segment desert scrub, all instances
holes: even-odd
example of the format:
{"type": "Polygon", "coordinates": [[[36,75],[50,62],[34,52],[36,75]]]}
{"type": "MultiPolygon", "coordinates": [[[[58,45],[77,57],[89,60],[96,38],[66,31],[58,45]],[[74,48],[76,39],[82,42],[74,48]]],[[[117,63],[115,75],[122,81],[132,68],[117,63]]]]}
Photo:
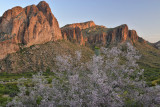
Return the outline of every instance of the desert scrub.
{"type": "Polygon", "coordinates": [[[28,87],[24,86],[23,81],[25,81],[25,78],[20,79],[18,85],[20,92],[11,102],[6,105],[9,107],[16,106],[43,107],[64,106],[75,107],[79,107],[86,106],[90,107],[97,106],[95,107],[107,106],[111,107],[138,106],[153,106],[158,107],[160,104],[160,86],[148,87],[144,80],[143,74],[144,70],[139,68],[138,64],[136,62],[141,57],[138,53],[133,47],[132,45],[128,43],[126,52],[122,52],[120,48],[114,47],[111,49],[101,48],[102,55],[94,55],[90,61],[83,63],[81,61],[81,52],[76,51],[76,57],[72,57],[71,55],[64,55],[56,57],[56,68],[51,71],[55,74],[51,81],[46,79],[43,75],[43,73],[38,73],[37,75],[33,75],[31,82],[34,86],[28,87]],[[126,62],[122,64],[119,64],[119,57],[126,57],[126,62]]]}
{"type": "Polygon", "coordinates": [[[95,46],[95,50],[94,48],[95,52],[95,55],[99,56],[100,54],[100,48],[95,46]]]}

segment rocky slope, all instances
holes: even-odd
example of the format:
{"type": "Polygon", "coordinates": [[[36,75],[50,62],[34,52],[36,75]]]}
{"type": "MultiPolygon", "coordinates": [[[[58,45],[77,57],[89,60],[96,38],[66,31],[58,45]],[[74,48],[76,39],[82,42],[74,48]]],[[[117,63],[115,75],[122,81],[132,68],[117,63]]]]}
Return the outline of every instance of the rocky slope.
{"type": "Polygon", "coordinates": [[[52,13],[50,8],[48,4],[46,2],[42,1],[37,6],[35,5],[28,6],[24,8],[18,6],[6,11],[0,19],[0,49],[1,47],[0,54],[0,59],[4,58],[7,54],[12,53],[18,51],[20,46],[27,47],[28,47],[35,44],[40,44],[45,43],[49,41],[55,41],[62,38],[61,31],[58,24],[57,20],[52,13]]]}
{"type": "Polygon", "coordinates": [[[160,41],[158,41],[158,42],[154,44],[156,48],[160,49],[160,41]]]}
{"type": "Polygon", "coordinates": [[[136,31],[134,30],[129,30],[127,25],[126,24],[118,26],[119,27],[111,28],[107,28],[103,26],[99,26],[97,25],[92,21],[88,21],[90,22],[80,23],[79,23],[67,25],[61,28],[63,38],[67,40],[74,41],[75,41],[81,44],[82,45],[95,45],[106,46],[106,45],[122,43],[127,41],[131,41],[133,43],[139,41],[137,42],[141,42],[145,43],[146,41],[138,36],[136,31]]]}
{"type": "Polygon", "coordinates": [[[55,65],[56,60],[56,56],[68,55],[75,56],[75,51],[81,51],[82,55],[82,62],[86,62],[91,58],[94,53],[90,48],[81,46],[79,44],[75,44],[68,41],[61,40],[59,41],[54,41],[56,42],[51,41],[44,44],[33,45],[33,46],[26,48],[21,48],[20,51],[15,52],[17,53],[14,53],[7,55],[7,57],[1,60],[0,61],[0,73],[3,72],[13,73],[30,72],[35,72],[44,71],[44,73],[47,69],[51,70],[56,67],[56,63],[55,65]]]}

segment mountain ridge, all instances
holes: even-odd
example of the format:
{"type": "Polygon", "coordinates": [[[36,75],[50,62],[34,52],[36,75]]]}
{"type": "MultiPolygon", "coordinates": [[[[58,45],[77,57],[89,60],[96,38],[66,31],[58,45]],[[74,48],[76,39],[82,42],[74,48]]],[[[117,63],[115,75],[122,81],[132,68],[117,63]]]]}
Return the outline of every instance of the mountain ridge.
{"type": "Polygon", "coordinates": [[[57,20],[53,15],[49,6],[45,1],[41,1],[38,5],[33,5],[27,6],[23,8],[19,6],[13,7],[13,8],[6,11],[0,19],[0,49],[1,47],[0,54],[0,59],[6,58],[7,54],[8,54],[19,51],[21,47],[22,48],[25,47],[29,47],[36,44],[42,44],[47,42],[60,40],[63,39],[68,40],[72,42],[76,42],[80,44],[80,45],[93,47],[96,46],[108,46],[113,44],[115,45],[120,44],[124,42],[130,42],[133,44],[136,42],[140,42],[145,44],[148,42],[142,38],[138,36],[136,31],[134,30],[129,30],[128,26],[125,24],[118,26],[114,28],[108,28],[104,26],[97,25],[92,21],[84,22],[80,23],[68,24],[63,27],[60,30],[59,25],[57,20]]]}
{"type": "Polygon", "coordinates": [[[127,25],[125,24],[118,26],[114,28],[106,28],[105,26],[101,26],[97,25],[92,21],[92,26],[87,26],[83,27],[83,25],[90,25],[90,21],[87,21],[89,22],[69,24],[61,28],[62,36],[65,40],[76,41],[80,44],[83,45],[89,44],[93,45],[98,44],[104,46],[110,44],[116,44],[124,42],[129,40],[129,41],[133,43],[136,42],[140,42],[147,43],[144,39],[138,36],[136,31],[134,30],[129,30],[127,25]]]}
{"type": "MultiPolygon", "coordinates": [[[[104,26],[94,24],[94,21],[89,21],[87,22],[70,24],[66,25],[60,29],[57,19],[53,15],[49,6],[46,2],[42,1],[37,5],[31,5],[24,8],[18,6],[11,9],[5,12],[2,17],[0,17],[0,60],[2,68],[1,72],[12,70],[15,72],[17,69],[21,69],[18,64],[22,61],[24,66],[31,67],[35,66],[35,62],[39,66],[44,66],[41,68],[46,68],[48,64],[38,64],[43,62],[52,63],[50,59],[45,60],[45,52],[48,58],[50,54],[50,57],[55,52],[51,50],[56,47],[56,49],[61,48],[67,51],[71,51],[73,47],[73,44],[78,45],[80,44],[83,49],[86,50],[89,48],[92,49],[92,53],[96,47],[102,47],[100,46],[108,47],[117,46],[129,42],[133,45],[144,54],[145,58],[150,57],[154,57],[155,60],[152,65],[158,69],[157,64],[159,67],[159,63],[155,62],[155,61],[159,61],[159,58],[156,58],[160,53],[158,49],[153,45],[148,42],[142,38],[138,36],[137,32],[134,30],[130,30],[126,24],[121,25],[114,28],[108,28],[104,26]],[[32,60],[34,49],[31,47],[43,47],[43,43],[48,51],[45,51],[45,48],[38,48],[39,52],[35,52],[40,58],[42,54],[43,59],[33,56],[37,58],[33,62],[32,60]],[[7,70],[9,65],[13,65],[12,64],[18,67],[16,68],[13,66],[9,67],[11,69],[7,70]],[[64,43],[67,45],[68,42],[73,42],[65,48],[64,43]],[[63,47],[59,45],[54,45],[57,43],[62,43],[63,47]],[[14,57],[17,57],[18,61],[14,61],[14,57]],[[29,58],[32,63],[30,64],[28,61],[29,58]],[[26,57],[24,61],[24,53],[26,57]],[[38,53],[43,53],[39,56],[38,53]],[[57,42],[60,40],[62,42],[57,42]],[[47,44],[49,41],[49,45],[47,44]]],[[[148,62],[143,65],[149,65],[149,59],[148,62]]],[[[53,66],[51,63],[49,66],[53,66]]],[[[19,71],[25,71],[24,70],[19,71]]]]}
{"type": "Polygon", "coordinates": [[[68,24],[61,28],[69,27],[74,28],[79,27],[80,29],[84,29],[95,26],[97,25],[93,22],[95,21],[86,21],[88,22],[84,22],[78,23],[68,24]]]}

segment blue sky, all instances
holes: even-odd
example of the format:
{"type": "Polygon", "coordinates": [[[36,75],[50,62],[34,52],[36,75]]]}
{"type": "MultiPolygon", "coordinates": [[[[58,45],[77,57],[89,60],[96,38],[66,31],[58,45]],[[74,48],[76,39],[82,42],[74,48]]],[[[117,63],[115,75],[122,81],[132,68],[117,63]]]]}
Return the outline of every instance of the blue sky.
{"type": "MultiPolygon", "coordinates": [[[[67,24],[87,21],[92,20],[98,25],[103,25],[109,28],[118,26],[122,24],[127,24],[129,27],[129,29],[133,29],[137,31],[138,35],[151,42],[156,42],[160,40],[160,0],[46,0],[44,1],[48,2],[51,8],[53,13],[59,22],[60,27],[61,27],[67,24]]],[[[19,6],[24,7],[28,5],[34,4],[38,4],[41,0],[1,0],[0,3],[0,16],[8,9],[9,9],[15,6],[19,6]]]]}

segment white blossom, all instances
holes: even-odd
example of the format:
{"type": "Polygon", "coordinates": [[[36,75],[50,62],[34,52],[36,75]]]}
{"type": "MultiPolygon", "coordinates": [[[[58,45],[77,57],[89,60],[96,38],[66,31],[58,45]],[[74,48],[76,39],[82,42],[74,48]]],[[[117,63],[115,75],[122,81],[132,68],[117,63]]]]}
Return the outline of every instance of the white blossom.
{"type": "Polygon", "coordinates": [[[150,87],[147,86],[144,80],[143,75],[144,69],[141,70],[136,62],[140,57],[138,52],[131,44],[127,43],[127,48],[126,52],[121,51],[121,48],[114,47],[111,49],[101,48],[102,55],[96,56],[95,54],[90,61],[85,63],[81,63],[81,53],[77,51],[75,54],[76,58],[69,56],[63,55],[65,56],[57,56],[56,61],[57,59],[56,66],[58,67],[53,70],[57,78],[53,78],[52,83],[48,85],[46,78],[40,73],[33,76],[32,81],[33,87],[25,87],[23,84],[24,78],[19,80],[19,85],[20,93],[6,106],[11,107],[52,107],[61,106],[80,107],[84,106],[93,107],[107,106],[112,107],[119,107],[135,105],[135,106],[139,106],[143,105],[145,107],[155,107],[160,105],[160,86],[150,87]]]}

